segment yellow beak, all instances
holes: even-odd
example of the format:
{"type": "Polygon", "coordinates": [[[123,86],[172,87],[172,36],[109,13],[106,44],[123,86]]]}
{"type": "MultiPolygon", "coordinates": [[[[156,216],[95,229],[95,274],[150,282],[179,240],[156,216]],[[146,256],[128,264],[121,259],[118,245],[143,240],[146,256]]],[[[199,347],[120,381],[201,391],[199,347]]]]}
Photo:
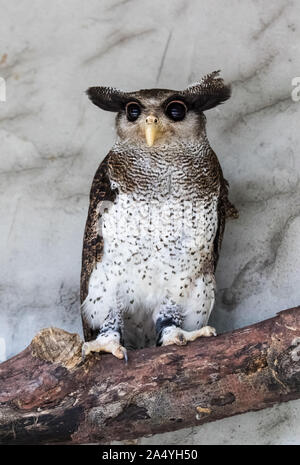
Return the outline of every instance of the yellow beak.
{"type": "Polygon", "coordinates": [[[147,144],[150,148],[154,143],[158,133],[158,119],[154,116],[148,116],[146,119],[145,136],[147,144]]]}
{"type": "Polygon", "coordinates": [[[146,127],[146,131],[145,133],[147,145],[150,147],[153,146],[157,133],[157,126],[154,124],[148,124],[146,127]]]}

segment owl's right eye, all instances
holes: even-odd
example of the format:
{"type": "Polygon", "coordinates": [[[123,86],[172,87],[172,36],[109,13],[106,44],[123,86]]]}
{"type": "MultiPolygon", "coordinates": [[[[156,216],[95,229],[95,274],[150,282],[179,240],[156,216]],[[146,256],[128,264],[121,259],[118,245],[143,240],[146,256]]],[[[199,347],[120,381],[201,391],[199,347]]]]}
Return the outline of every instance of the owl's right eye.
{"type": "Polygon", "coordinates": [[[165,110],[166,115],[172,120],[176,122],[176,121],[180,121],[184,119],[186,115],[187,111],[187,108],[183,101],[175,100],[170,102],[169,102],[165,110]]]}
{"type": "Polygon", "coordinates": [[[131,122],[133,122],[137,120],[141,113],[141,109],[139,105],[136,103],[131,102],[133,103],[128,103],[126,106],[126,111],[127,119],[131,122]]]}

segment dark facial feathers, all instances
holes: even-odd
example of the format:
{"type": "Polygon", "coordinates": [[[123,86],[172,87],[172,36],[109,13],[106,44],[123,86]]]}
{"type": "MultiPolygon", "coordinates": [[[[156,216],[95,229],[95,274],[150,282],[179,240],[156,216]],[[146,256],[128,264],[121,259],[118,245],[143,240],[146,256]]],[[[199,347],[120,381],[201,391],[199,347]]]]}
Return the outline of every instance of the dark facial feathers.
{"type": "Polygon", "coordinates": [[[215,107],[216,106],[223,103],[230,98],[231,94],[231,89],[230,85],[225,85],[223,79],[219,77],[220,71],[216,71],[212,73],[203,77],[200,82],[194,84],[190,86],[184,91],[181,93],[187,101],[191,109],[194,109],[194,111],[202,112],[215,107]]]}
{"type": "Polygon", "coordinates": [[[104,110],[108,111],[117,112],[122,111],[125,107],[129,100],[136,101],[138,102],[138,100],[133,98],[131,100],[129,97],[129,93],[123,92],[117,89],[108,87],[90,87],[86,92],[91,101],[97,106],[104,110]]]}
{"type": "Polygon", "coordinates": [[[213,108],[229,99],[231,94],[231,89],[229,85],[225,85],[223,79],[219,77],[220,70],[214,72],[205,76],[198,82],[188,87],[184,91],[179,91],[164,89],[149,89],[132,92],[124,92],[115,88],[107,87],[90,87],[86,92],[91,101],[100,108],[107,111],[118,112],[123,111],[128,102],[136,102],[142,105],[139,99],[152,97],[164,102],[165,105],[169,100],[182,99],[191,110],[197,112],[202,112],[213,108]]]}

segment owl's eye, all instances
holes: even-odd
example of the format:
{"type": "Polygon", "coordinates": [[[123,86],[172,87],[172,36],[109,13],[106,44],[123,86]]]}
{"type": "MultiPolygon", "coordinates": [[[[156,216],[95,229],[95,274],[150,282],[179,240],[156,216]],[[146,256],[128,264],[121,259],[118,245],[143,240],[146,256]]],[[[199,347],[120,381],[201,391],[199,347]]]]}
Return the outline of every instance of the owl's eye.
{"type": "Polygon", "coordinates": [[[127,119],[131,122],[135,122],[133,121],[137,120],[141,113],[141,109],[139,105],[137,103],[131,102],[126,105],[126,111],[127,119]]]}
{"type": "Polygon", "coordinates": [[[171,119],[174,121],[180,121],[184,119],[186,115],[187,111],[187,107],[186,106],[183,102],[179,101],[171,101],[167,106],[165,110],[165,114],[171,119]]]}

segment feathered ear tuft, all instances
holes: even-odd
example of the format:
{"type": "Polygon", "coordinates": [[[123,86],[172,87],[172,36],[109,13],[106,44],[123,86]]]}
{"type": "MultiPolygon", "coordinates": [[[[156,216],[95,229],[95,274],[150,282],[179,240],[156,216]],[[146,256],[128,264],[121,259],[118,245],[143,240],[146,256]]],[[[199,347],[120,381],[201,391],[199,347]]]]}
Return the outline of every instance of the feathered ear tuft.
{"type": "Polygon", "coordinates": [[[125,92],[119,90],[114,88],[108,87],[90,87],[86,92],[91,101],[96,105],[102,109],[107,111],[118,112],[123,110],[128,100],[128,97],[125,92]]]}
{"type": "Polygon", "coordinates": [[[225,85],[223,79],[219,75],[220,71],[216,71],[203,77],[199,82],[192,84],[184,91],[182,93],[187,101],[195,111],[199,111],[203,112],[225,102],[231,95],[231,88],[229,85],[225,85]]]}

